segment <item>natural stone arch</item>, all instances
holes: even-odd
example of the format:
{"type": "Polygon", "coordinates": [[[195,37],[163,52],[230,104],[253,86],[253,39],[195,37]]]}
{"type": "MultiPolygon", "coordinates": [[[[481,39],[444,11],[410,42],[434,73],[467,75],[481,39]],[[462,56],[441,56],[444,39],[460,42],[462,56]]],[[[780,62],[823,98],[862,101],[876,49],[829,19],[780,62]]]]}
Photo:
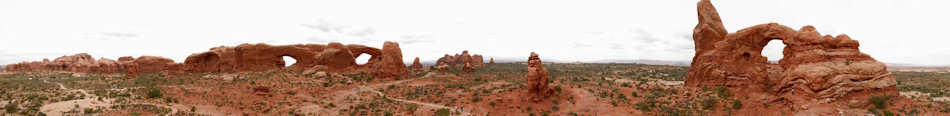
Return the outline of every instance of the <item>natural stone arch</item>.
{"type": "Polygon", "coordinates": [[[794,104],[819,104],[871,96],[872,95],[897,96],[896,81],[892,75],[887,71],[885,64],[875,60],[868,55],[860,52],[858,42],[843,34],[836,36],[826,35],[822,36],[813,26],[805,26],[797,30],[775,23],[761,24],[746,28],[733,33],[726,31],[716,10],[708,0],[703,0],[698,5],[699,22],[694,29],[693,38],[696,50],[694,57],[686,77],[685,87],[696,87],[724,86],[748,93],[762,93],[780,98],[765,98],[768,100],[786,100],[794,104]],[[782,51],[783,57],[778,64],[770,64],[767,58],[760,54],[769,41],[781,40],[785,47],[782,51]],[[769,75],[768,72],[781,72],[776,75],[769,75]]]}
{"type": "Polygon", "coordinates": [[[220,55],[214,52],[203,52],[205,53],[194,54],[190,56],[185,60],[186,68],[185,70],[188,72],[219,72],[221,68],[222,68],[220,63],[221,57],[220,55]]]}

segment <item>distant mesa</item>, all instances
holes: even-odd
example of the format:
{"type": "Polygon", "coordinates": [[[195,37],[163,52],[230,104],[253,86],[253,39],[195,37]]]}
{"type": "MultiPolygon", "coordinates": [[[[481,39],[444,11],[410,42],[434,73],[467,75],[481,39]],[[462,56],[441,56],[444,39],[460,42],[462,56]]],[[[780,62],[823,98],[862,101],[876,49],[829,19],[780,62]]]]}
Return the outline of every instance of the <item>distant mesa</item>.
{"type": "Polygon", "coordinates": [[[768,104],[777,103],[790,103],[796,111],[810,109],[797,106],[808,104],[822,104],[847,101],[853,99],[866,99],[871,96],[898,96],[895,79],[887,70],[885,64],[877,61],[858,49],[859,43],[846,35],[833,36],[829,35],[822,36],[813,26],[805,26],[797,30],[775,23],[762,24],[746,28],[734,33],[728,33],[723,26],[722,22],[715,8],[709,0],[704,0],[698,3],[698,23],[694,29],[693,38],[696,52],[687,75],[685,85],[689,87],[704,87],[725,86],[734,90],[764,93],[768,95],[762,101],[768,104]],[[786,46],[783,51],[784,57],[776,64],[769,63],[766,57],[761,55],[763,47],[773,40],[782,41],[786,46]]]}
{"type": "Polygon", "coordinates": [[[397,42],[385,42],[382,49],[354,44],[344,45],[340,43],[333,42],[326,45],[318,44],[303,44],[274,46],[266,44],[243,44],[231,47],[225,46],[215,47],[206,52],[196,53],[188,56],[184,63],[176,63],[171,59],[155,56],[142,56],[134,59],[130,56],[120,57],[118,61],[101,57],[98,61],[88,54],[82,53],[70,56],[62,56],[51,61],[47,60],[42,61],[24,62],[9,65],[6,71],[16,72],[21,71],[57,71],[99,73],[108,73],[125,72],[127,76],[136,76],[140,73],[168,73],[172,74],[183,73],[228,72],[240,72],[263,71],[280,69],[301,70],[312,72],[347,73],[356,73],[361,72],[374,74],[380,77],[394,77],[408,74],[408,69],[402,61],[402,53],[397,42]],[[354,59],[364,54],[372,55],[367,63],[361,65],[356,63],[354,59]],[[287,67],[281,57],[288,56],[294,58],[297,62],[287,67]]]}

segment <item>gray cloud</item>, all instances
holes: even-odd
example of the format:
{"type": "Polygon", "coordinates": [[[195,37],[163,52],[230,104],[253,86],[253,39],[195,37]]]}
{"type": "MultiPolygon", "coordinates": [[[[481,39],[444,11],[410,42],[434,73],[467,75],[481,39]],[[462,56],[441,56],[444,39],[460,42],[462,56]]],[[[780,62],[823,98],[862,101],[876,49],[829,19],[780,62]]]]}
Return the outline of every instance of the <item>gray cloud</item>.
{"type": "Polygon", "coordinates": [[[135,38],[139,37],[140,35],[136,33],[130,32],[102,32],[98,33],[86,33],[82,35],[84,36],[80,38],[84,39],[88,39],[107,40],[123,40],[135,38]]]}
{"type": "Polygon", "coordinates": [[[357,43],[362,44],[371,43],[377,41],[371,38],[376,34],[376,30],[370,27],[358,27],[331,23],[321,20],[314,24],[302,24],[303,27],[309,28],[315,30],[314,36],[307,39],[308,41],[321,43],[334,42],[357,43]]]}
{"type": "Polygon", "coordinates": [[[400,44],[412,44],[427,43],[431,43],[435,41],[430,35],[404,35],[399,37],[402,39],[398,41],[400,44]]]}
{"type": "Polygon", "coordinates": [[[578,43],[573,43],[573,46],[571,47],[576,48],[588,48],[593,46],[592,44],[578,43]]]}

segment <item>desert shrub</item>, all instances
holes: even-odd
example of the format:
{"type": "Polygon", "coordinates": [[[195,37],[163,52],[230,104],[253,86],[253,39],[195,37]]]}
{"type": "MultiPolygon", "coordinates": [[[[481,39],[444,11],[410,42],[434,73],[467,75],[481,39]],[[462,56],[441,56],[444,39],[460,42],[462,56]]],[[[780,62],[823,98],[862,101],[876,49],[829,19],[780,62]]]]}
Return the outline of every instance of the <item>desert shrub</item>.
{"type": "Polygon", "coordinates": [[[4,107],[5,111],[8,113],[14,113],[18,111],[19,109],[18,104],[14,103],[10,102],[12,103],[10,103],[5,106],[4,107]]]}
{"type": "Polygon", "coordinates": [[[435,113],[435,116],[449,116],[451,112],[450,111],[449,109],[443,108],[442,109],[438,109],[435,113]]]}
{"type": "Polygon", "coordinates": [[[870,100],[869,98],[869,102],[873,104],[875,107],[876,108],[885,109],[887,105],[887,101],[891,100],[889,96],[872,96],[870,100]]]}
{"type": "Polygon", "coordinates": [[[291,91],[288,91],[285,93],[292,96],[297,94],[297,92],[293,90],[289,90],[291,91]]]}
{"type": "Polygon", "coordinates": [[[103,111],[100,109],[84,108],[83,113],[88,114],[100,113],[103,111]]]}
{"type": "Polygon", "coordinates": [[[711,97],[700,101],[701,105],[703,109],[708,110],[713,109],[718,103],[718,99],[712,98],[711,97]]]}
{"type": "Polygon", "coordinates": [[[887,110],[883,110],[885,111],[882,111],[882,115],[885,116],[895,116],[895,114],[894,113],[887,110]]]}
{"type": "Polygon", "coordinates": [[[480,102],[482,100],[479,96],[475,96],[470,100],[473,102],[480,102]]]}
{"type": "Polygon", "coordinates": [[[735,109],[741,109],[742,107],[742,102],[739,100],[734,100],[732,103],[732,108],[735,109]]]}
{"type": "Polygon", "coordinates": [[[724,86],[719,86],[715,88],[714,87],[713,92],[716,93],[718,97],[723,98],[727,98],[732,97],[733,94],[724,86]]]}
{"type": "Polygon", "coordinates": [[[163,94],[159,89],[152,88],[154,89],[150,89],[147,93],[146,97],[151,99],[152,98],[160,98],[164,95],[163,94]]]}
{"type": "Polygon", "coordinates": [[[652,110],[652,109],[655,105],[656,104],[648,103],[648,101],[644,101],[646,102],[639,102],[634,104],[637,108],[638,109],[644,112],[647,112],[652,110]]]}

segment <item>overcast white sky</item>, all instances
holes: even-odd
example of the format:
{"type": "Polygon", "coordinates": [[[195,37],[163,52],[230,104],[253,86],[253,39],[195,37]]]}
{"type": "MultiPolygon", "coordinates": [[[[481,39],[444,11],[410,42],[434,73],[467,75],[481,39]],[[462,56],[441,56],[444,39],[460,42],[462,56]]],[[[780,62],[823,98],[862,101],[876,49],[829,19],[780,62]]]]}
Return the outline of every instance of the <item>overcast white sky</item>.
{"type": "MultiPolygon", "coordinates": [[[[564,1],[540,0],[535,1],[491,0],[460,1],[448,0],[385,0],[373,1],[351,0],[144,0],[0,0],[0,64],[39,60],[85,52],[97,57],[116,58],[120,56],[154,55],[168,57],[181,62],[190,54],[205,51],[214,46],[232,46],[244,43],[292,44],[303,43],[324,44],[331,41],[381,47],[383,41],[398,41],[401,45],[405,61],[409,62],[415,57],[431,62],[446,53],[458,53],[463,50],[499,59],[525,59],[531,51],[539,52],[544,60],[565,62],[616,59],[624,60],[645,59],[687,61],[693,56],[691,33],[697,21],[695,5],[698,0],[620,0],[612,1],[590,0],[564,1]]],[[[904,63],[926,65],[950,65],[950,49],[945,27],[950,27],[949,1],[943,0],[718,0],[713,2],[719,10],[727,29],[731,32],[757,24],[776,22],[796,28],[806,25],[815,25],[822,34],[847,34],[860,42],[862,51],[881,61],[889,63],[904,63]]],[[[781,57],[781,42],[773,41],[764,52],[772,61],[781,57]]]]}

